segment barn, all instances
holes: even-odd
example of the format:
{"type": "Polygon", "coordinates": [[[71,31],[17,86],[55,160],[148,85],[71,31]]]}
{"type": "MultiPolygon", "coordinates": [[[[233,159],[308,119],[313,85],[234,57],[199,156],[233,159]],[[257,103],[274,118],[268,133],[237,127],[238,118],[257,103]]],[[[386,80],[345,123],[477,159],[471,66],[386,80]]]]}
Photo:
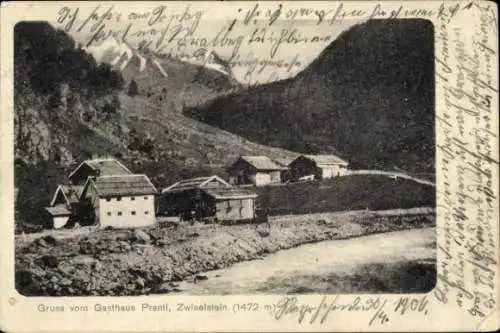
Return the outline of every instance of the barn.
{"type": "Polygon", "coordinates": [[[93,212],[95,220],[100,227],[128,228],[149,226],[154,225],[156,221],[155,212],[155,196],[157,190],[146,175],[138,174],[125,174],[121,175],[102,176],[94,178],[89,178],[82,192],[82,201],[86,202],[93,212]]]}
{"type": "Polygon", "coordinates": [[[166,215],[173,216],[179,216],[185,220],[191,220],[195,219],[200,220],[229,221],[251,221],[255,216],[255,204],[256,194],[244,189],[235,188],[217,176],[202,177],[184,180],[176,183],[164,189],[162,193],[165,199],[166,215]]]}
{"type": "Polygon", "coordinates": [[[240,156],[227,170],[229,177],[229,183],[233,185],[245,185],[264,186],[270,184],[274,184],[281,183],[281,172],[288,170],[288,168],[279,164],[266,156],[240,156]]]}
{"type": "Polygon", "coordinates": [[[133,173],[118,160],[113,158],[96,158],[98,159],[87,160],[83,161],[77,168],[69,174],[69,178],[70,184],[77,185],[84,185],[88,178],[89,177],[94,177],[116,175],[128,175],[133,173]]]}
{"type": "Polygon", "coordinates": [[[288,165],[293,179],[297,180],[304,177],[310,177],[316,179],[325,179],[345,175],[348,171],[348,162],[334,155],[301,155],[294,160],[288,165]]]}
{"type": "Polygon", "coordinates": [[[202,189],[202,196],[204,205],[211,216],[215,218],[216,221],[236,221],[240,222],[245,221],[252,221],[255,217],[255,201],[258,195],[246,189],[238,188],[212,188],[210,189],[202,189]]]}

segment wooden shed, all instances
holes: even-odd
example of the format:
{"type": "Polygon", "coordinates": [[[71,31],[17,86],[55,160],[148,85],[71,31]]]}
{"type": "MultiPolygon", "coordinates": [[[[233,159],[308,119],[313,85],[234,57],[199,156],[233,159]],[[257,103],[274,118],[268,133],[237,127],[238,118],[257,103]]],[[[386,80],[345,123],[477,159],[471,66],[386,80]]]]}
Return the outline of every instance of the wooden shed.
{"type": "Polygon", "coordinates": [[[83,190],[83,185],[61,185],[58,186],[50,203],[50,207],[45,208],[53,218],[52,225],[53,228],[60,228],[74,225],[74,222],[82,222],[80,197],[83,190]]]}
{"type": "Polygon", "coordinates": [[[164,205],[165,215],[170,216],[179,216],[184,220],[209,220],[211,219],[219,221],[244,221],[253,219],[255,215],[255,202],[256,194],[246,190],[234,187],[217,176],[188,179],[178,182],[164,189],[162,192],[165,201],[164,205]]]}
{"type": "Polygon", "coordinates": [[[231,165],[227,170],[229,174],[229,183],[233,185],[245,185],[264,186],[270,184],[276,184],[282,182],[281,175],[282,172],[288,170],[288,168],[279,164],[266,156],[240,156],[240,158],[231,165]]]}
{"type": "Polygon", "coordinates": [[[289,168],[293,179],[298,180],[305,177],[310,177],[316,179],[325,179],[345,175],[348,171],[348,162],[334,155],[301,155],[289,164],[289,168]]]}
{"type": "Polygon", "coordinates": [[[246,189],[238,188],[214,188],[212,189],[202,189],[202,195],[203,207],[207,208],[207,213],[217,221],[225,222],[232,221],[236,222],[251,221],[255,218],[255,201],[258,195],[246,189]]]}
{"type": "Polygon", "coordinates": [[[58,204],[60,205],[50,206],[52,207],[46,207],[45,210],[49,213],[52,218],[52,228],[56,229],[60,229],[66,226],[67,223],[69,219],[72,214],[72,212],[66,208],[66,206],[62,204],[58,204]]]}

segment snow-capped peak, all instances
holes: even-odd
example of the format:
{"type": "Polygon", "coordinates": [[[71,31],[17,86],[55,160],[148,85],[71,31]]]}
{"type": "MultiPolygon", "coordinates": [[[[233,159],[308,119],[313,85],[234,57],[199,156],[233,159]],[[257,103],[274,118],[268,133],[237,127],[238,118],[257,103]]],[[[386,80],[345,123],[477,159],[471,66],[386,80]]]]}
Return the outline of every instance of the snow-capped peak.
{"type": "Polygon", "coordinates": [[[203,59],[203,66],[220,72],[226,75],[230,76],[231,69],[229,63],[220,57],[215,51],[204,48],[197,50],[196,54],[203,59]]]}
{"type": "Polygon", "coordinates": [[[128,66],[133,58],[137,57],[139,61],[139,72],[144,72],[146,68],[148,61],[151,61],[154,66],[158,68],[160,72],[164,77],[168,77],[167,73],[162,67],[158,60],[153,57],[147,57],[143,55],[137,50],[132,47],[127,43],[123,41],[120,41],[116,38],[108,38],[100,44],[87,47],[83,47],[83,50],[92,55],[97,62],[108,62],[110,65],[118,67],[122,72],[128,66]]]}

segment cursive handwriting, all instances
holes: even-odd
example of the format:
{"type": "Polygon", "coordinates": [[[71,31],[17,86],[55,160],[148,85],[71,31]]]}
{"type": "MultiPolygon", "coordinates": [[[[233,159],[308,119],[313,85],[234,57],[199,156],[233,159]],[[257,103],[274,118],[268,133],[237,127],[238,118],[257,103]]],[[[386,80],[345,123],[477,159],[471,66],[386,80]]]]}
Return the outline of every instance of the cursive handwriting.
{"type": "Polygon", "coordinates": [[[341,312],[345,311],[352,312],[366,312],[370,313],[369,325],[377,323],[383,324],[389,321],[389,316],[383,311],[388,301],[379,297],[362,299],[361,297],[355,297],[348,301],[341,301],[339,294],[331,298],[326,296],[322,297],[319,303],[315,305],[307,304],[300,304],[297,296],[289,296],[285,297],[278,302],[276,306],[276,311],[274,315],[275,319],[279,320],[289,316],[296,316],[299,324],[306,322],[310,324],[318,323],[323,324],[327,319],[330,313],[337,311],[341,312]]]}
{"type": "Polygon", "coordinates": [[[498,168],[498,161],[494,151],[498,146],[498,136],[493,130],[492,118],[494,96],[498,94],[498,84],[492,74],[492,67],[498,56],[492,46],[492,17],[490,8],[470,3],[462,8],[479,23],[466,30],[452,19],[459,14],[460,5],[448,6],[441,5],[438,13],[439,23],[437,34],[440,41],[440,48],[436,50],[436,57],[438,88],[444,98],[444,104],[437,112],[437,134],[441,139],[438,147],[443,185],[438,197],[442,202],[444,226],[438,229],[439,240],[438,251],[439,264],[437,285],[433,293],[436,299],[443,303],[453,303],[471,316],[483,318],[487,317],[495,307],[495,283],[498,264],[496,260],[496,229],[495,210],[499,206],[495,187],[494,170],[498,168]]]}
{"type": "Polygon", "coordinates": [[[387,298],[383,297],[360,296],[336,295],[330,297],[324,296],[315,303],[304,303],[300,302],[297,296],[287,296],[279,300],[276,305],[276,309],[273,315],[276,320],[281,320],[288,317],[294,317],[299,324],[324,324],[333,312],[343,313],[348,312],[366,313],[367,322],[369,326],[376,325],[383,325],[390,322],[390,316],[404,316],[411,313],[424,316],[428,315],[428,300],[427,296],[420,296],[410,297],[404,296],[396,299],[392,308],[387,298]]]}
{"type": "Polygon", "coordinates": [[[299,25],[282,24],[285,22],[308,22],[309,25],[330,27],[334,25],[353,24],[364,20],[386,18],[405,18],[409,17],[430,18],[452,12],[450,8],[444,7],[438,11],[415,5],[404,4],[394,8],[378,3],[360,8],[342,3],[323,7],[310,7],[285,3],[270,3],[266,4],[256,3],[229,11],[226,19],[211,21],[208,9],[200,9],[193,3],[182,5],[159,5],[139,11],[129,11],[114,4],[101,4],[94,7],[88,12],[77,6],[64,5],[56,13],[56,23],[67,32],[87,35],[82,44],[87,47],[99,44],[111,38],[121,41],[138,48],[140,52],[157,56],[175,58],[198,63],[204,60],[199,57],[200,49],[212,49],[223,55],[224,59],[237,69],[240,80],[248,84],[257,84],[290,77],[306,66],[314,55],[296,50],[320,50],[333,41],[344,28],[315,30],[299,25]],[[292,60],[289,56],[290,51],[299,55],[292,60]],[[254,50],[267,50],[256,55],[254,50]]]}

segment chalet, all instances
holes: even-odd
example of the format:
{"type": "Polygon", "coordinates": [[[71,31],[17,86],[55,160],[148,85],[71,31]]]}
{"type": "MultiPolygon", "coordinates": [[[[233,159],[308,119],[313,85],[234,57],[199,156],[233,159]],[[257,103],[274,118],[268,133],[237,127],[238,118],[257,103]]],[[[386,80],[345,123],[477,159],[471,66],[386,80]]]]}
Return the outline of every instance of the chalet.
{"type": "Polygon", "coordinates": [[[114,175],[125,175],[132,174],[132,172],[120,162],[118,160],[111,158],[98,158],[96,159],[88,160],[84,161],[73,171],[69,175],[69,180],[71,184],[76,185],[82,185],[86,182],[88,177],[94,177],[114,175]]]}
{"type": "Polygon", "coordinates": [[[72,224],[78,219],[80,212],[80,197],[83,189],[83,185],[59,185],[56,190],[50,204],[50,206],[46,208],[47,212],[53,217],[53,228],[61,228],[72,224]]]}
{"type": "Polygon", "coordinates": [[[138,174],[124,174],[118,175],[102,176],[88,179],[82,191],[81,200],[87,202],[93,213],[95,220],[100,227],[128,228],[133,227],[141,227],[154,225],[156,221],[155,214],[155,196],[157,190],[146,175],[138,174]]]}
{"type": "Polygon", "coordinates": [[[294,160],[288,165],[293,179],[297,180],[301,178],[310,177],[316,179],[325,179],[345,175],[347,172],[348,162],[345,161],[334,155],[301,155],[294,160]]]}
{"type": "Polygon", "coordinates": [[[262,186],[270,184],[281,183],[281,173],[287,170],[287,168],[270,159],[268,156],[239,156],[241,157],[226,170],[229,174],[229,183],[233,185],[247,185],[262,186]]]}
{"type": "Polygon", "coordinates": [[[174,216],[181,216],[184,220],[199,219],[211,219],[218,221],[243,221],[252,220],[255,216],[255,199],[257,195],[244,189],[234,188],[218,176],[213,176],[209,177],[202,177],[184,180],[176,183],[164,189],[162,193],[165,199],[165,206],[168,210],[167,215],[174,216]]]}

